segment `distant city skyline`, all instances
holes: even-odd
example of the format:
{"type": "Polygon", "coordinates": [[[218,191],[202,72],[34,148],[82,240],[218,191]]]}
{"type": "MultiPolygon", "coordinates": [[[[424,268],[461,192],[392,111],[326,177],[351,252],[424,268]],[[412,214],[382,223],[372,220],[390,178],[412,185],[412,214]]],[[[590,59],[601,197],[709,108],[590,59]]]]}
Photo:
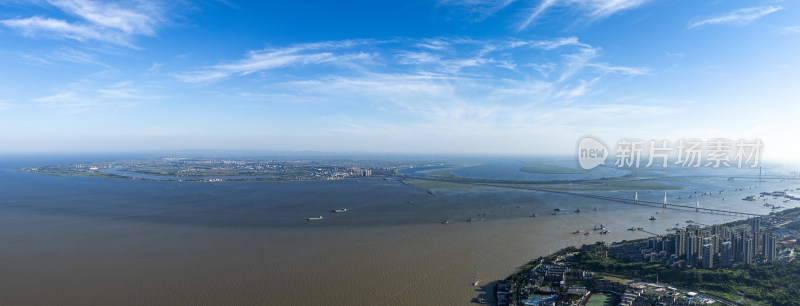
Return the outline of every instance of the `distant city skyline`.
{"type": "Polygon", "coordinates": [[[351,1],[347,2],[299,1],[285,3],[222,1],[202,2],[51,0],[47,1],[6,1],[0,4],[0,114],[0,153],[39,152],[109,152],[201,149],[456,154],[572,155],[579,136],[591,133],[610,143],[622,138],[667,139],[700,138],[763,139],[765,160],[799,161],[800,145],[794,138],[800,93],[796,89],[800,74],[800,4],[786,1],[545,0],[538,1],[506,0],[351,1]]]}

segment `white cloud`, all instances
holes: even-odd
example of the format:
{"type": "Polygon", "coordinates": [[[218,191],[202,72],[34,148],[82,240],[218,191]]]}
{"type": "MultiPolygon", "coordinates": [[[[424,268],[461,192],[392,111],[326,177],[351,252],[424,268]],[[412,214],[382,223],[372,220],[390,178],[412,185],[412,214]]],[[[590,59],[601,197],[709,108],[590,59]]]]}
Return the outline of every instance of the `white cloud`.
{"type": "Polygon", "coordinates": [[[438,61],[441,59],[441,55],[436,55],[429,52],[421,52],[405,51],[401,51],[397,56],[400,64],[411,65],[421,64],[426,63],[433,63],[438,61]]]}
{"type": "MultiPolygon", "coordinates": [[[[584,65],[596,56],[597,50],[573,37],[568,37],[550,40],[476,40],[460,38],[444,38],[382,42],[363,40],[334,41],[293,45],[286,47],[250,51],[241,59],[204,67],[191,71],[173,74],[179,80],[195,83],[209,83],[232,77],[244,76],[259,72],[277,71],[283,69],[307,69],[312,75],[326,65],[346,68],[333,73],[341,74],[392,71],[402,74],[410,73],[439,75],[452,77],[478,73],[493,75],[496,71],[483,71],[495,68],[516,71],[518,67],[522,67],[539,64],[530,62],[540,57],[551,57],[550,53],[569,59],[570,65],[562,72],[563,80],[580,71],[584,65]]],[[[624,72],[622,67],[602,66],[609,70],[618,70],[624,72]]]]}
{"type": "Polygon", "coordinates": [[[480,21],[487,17],[492,15],[515,2],[515,0],[440,0],[439,5],[453,6],[467,11],[468,15],[473,16],[476,21],[480,21]]]}
{"type": "Polygon", "coordinates": [[[648,68],[640,67],[613,66],[607,63],[591,63],[586,65],[606,73],[614,73],[632,76],[647,75],[651,74],[648,68]]]}
{"type": "Polygon", "coordinates": [[[544,12],[548,9],[556,4],[558,0],[542,0],[541,4],[533,9],[526,19],[519,25],[518,30],[522,30],[528,27],[532,23],[544,12]]]}
{"type": "Polygon", "coordinates": [[[649,0],[601,0],[583,1],[579,1],[573,0],[573,2],[581,3],[584,5],[588,6],[592,16],[600,18],[604,18],[614,14],[620,11],[635,8],[643,4],[649,0]]]}
{"type": "Polygon", "coordinates": [[[69,89],[61,91],[55,94],[32,99],[32,101],[43,107],[59,109],[69,112],[80,112],[89,110],[113,107],[130,107],[138,105],[144,102],[158,100],[166,97],[142,93],[142,91],[132,82],[121,82],[100,87],[89,81],[82,80],[72,84],[69,89]]]}
{"type": "Polygon", "coordinates": [[[540,112],[535,115],[537,122],[550,124],[571,125],[595,121],[601,117],[603,121],[614,120],[654,118],[674,114],[683,110],[679,107],[669,107],[658,105],[616,104],[583,104],[558,108],[548,111],[540,112]]]}
{"type": "Polygon", "coordinates": [[[72,24],[62,20],[34,16],[34,17],[18,19],[9,19],[0,21],[3,24],[9,27],[16,28],[20,30],[25,36],[48,35],[81,41],[92,40],[97,40],[110,41],[116,43],[122,43],[117,37],[105,35],[96,29],[89,26],[72,24]]]}
{"type": "Polygon", "coordinates": [[[173,75],[182,81],[199,83],[216,81],[236,75],[242,76],[261,71],[265,71],[295,65],[301,66],[308,65],[321,64],[346,66],[361,62],[370,62],[370,55],[362,52],[356,51],[336,55],[335,50],[355,47],[366,43],[366,41],[349,41],[325,42],[295,45],[287,48],[269,49],[248,52],[245,58],[237,61],[206,67],[196,71],[173,75]]]}
{"type": "Polygon", "coordinates": [[[710,18],[690,23],[688,27],[690,29],[703,26],[717,24],[726,24],[730,23],[739,24],[747,24],[754,20],[783,9],[781,6],[762,6],[760,7],[743,8],[731,12],[724,15],[710,18]]]}
{"type": "Polygon", "coordinates": [[[51,58],[57,59],[63,61],[81,64],[89,64],[107,67],[109,66],[99,61],[94,54],[88,53],[70,48],[60,48],[52,52],[51,58]]]}
{"type": "Polygon", "coordinates": [[[573,99],[585,95],[588,91],[590,87],[597,83],[601,78],[597,77],[587,83],[585,80],[580,80],[580,84],[572,88],[568,88],[554,95],[555,98],[573,99]]]}
{"type": "Polygon", "coordinates": [[[601,109],[592,99],[602,92],[596,89],[607,79],[647,75],[649,70],[643,67],[626,67],[598,61],[602,56],[600,48],[582,42],[573,36],[548,40],[514,40],[510,39],[480,40],[457,38],[442,38],[417,40],[401,39],[373,49],[375,42],[364,41],[358,44],[334,42],[298,45],[249,52],[241,59],[210,66],[174,76],[188,82],[205,82],[204,86],[214,87],[211,82],[227,78],[259,78],[262,84],[259,92],[249,91],[241,95],[254,103],[304,103],[320,105],[334,103],[345,109],[353,107],[380,113],[391,113],[398,125],[386,128],[380,120],[369,124],[369,118],[358,119],[358,126],[349,121],[336,127],[339,132],[373,135],[376,129],[419,133],[424,126],[459,135],[478,133],[481,127],[497,131],[505,129],[523,129],[553,124],[554,120],[543,114],[564,115],[578,107],[596,109],[603,115],[623,117],[640,110],[642,117],[658,115],[666,111],[655,106],[641,108],[633,104],[601,109]],[[356,65],[353,69],[329,69],[331,65],[340,65],[344,63],[356,65]],[[363,53],[370,54],[365,58],[352,58],[363,53]],[[303,76],[286,79],[284,75],[303,76]],[[299,73],[295,69],[306,69],[299,73]]]}
{"type": "Polygon", "coordinates": [[[134,48],[132,41],[135,36],[140,35],[153,36],[158,27],[162,26],[166,22],[163,17],[165,8],[155,2],[149,1],[115,2],[98,2],[87,0],[50,0],[49,4],[76,18],[72,20],[59,19],[51,17],[39,16],[1,20],[0,21],[5,26],[19,30],[23,35],[31,37],[44,37],[69,39],[82,42],[91,41],[100,41],[134,48]]]}
{"type": "Polygon", "coordinates": [[[778,32],[783,35],[789,35],[800,34],[800,26],[791,26],[787,27],[783,27],[778,29],[778,32]]]}
{"type": "Polygon", "coordinates": [[[165,65],[164,64],[153,61],[151,65],[147,70],[147,73],[152,74],[159,72],[160,68],[165,65]]]}
{"type": "Polygon", "coordinates": [[[585,65],[597,56],[598,50],[594,48],[588,47],[584,47],[579,52],[563,56],[567,59],[566,64],[566,69],[561,75],[559,80],[563,81],[568,79],[583,69],[585,65]]]}
{"type": "Polygon", "coordinates": [[[125,8],[113,3],[97,3],[87,0],[51,0],[50,3],[60,8],[66,12],[76,15],[88,21],[93,24],[103,27],[116,29],[128,34],[134,34],[153,35],[155,28],[159,26],[162,22],[160,14],[160,8],[152,2],[138,2],[135,7],[129,8],[125,8]]]}
{"type": "Polygon", "coordinates": [[[443,50],[448,48],[451,44],[447,40],[439,38],[440,39],[424,39],[419,43],[416,44],[417,47],[425,48],[433,50],[443,50]]]}
{"type": "Polygon", "coordinates": [[[9,102],[5,100],[0,99],[0,111],[10,109],[15,107],[17,106],[13,103],[9,102]]]}
{"type": "Polygon", "coordinates": [[[538,6],[532,7],[524,20],[518,25],[518,30],[522,30],[527,28],[552,7],[561,6],[569,7],[588,17],[593,20],[606,18],[621,11],[636,8],[650,0],[542,0],[538,6]]]}

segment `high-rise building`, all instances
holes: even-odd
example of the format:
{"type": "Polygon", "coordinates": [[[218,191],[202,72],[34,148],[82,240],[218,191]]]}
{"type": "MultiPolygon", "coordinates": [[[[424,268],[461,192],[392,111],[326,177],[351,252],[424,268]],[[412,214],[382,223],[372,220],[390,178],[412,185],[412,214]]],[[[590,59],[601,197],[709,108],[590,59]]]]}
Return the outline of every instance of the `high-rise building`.
{"type": "Polygon", "coordinates": [[[669,237],[665,237],[661,242],[661,246],[659,250],[660,251],[664,251],[669,253],[673,253],[674,251],[674,245],[673,240],[669,237]]]}
{"type": "Polygon", "coordinates": [[[760,237],[761,239],[760,230],[760,218],[756,217],[757,218],[752,218],[750,222],[751,228],[751,233],[753,237],[753,249],[754,255],[756,255],[760,253],[759,249],[760,247],[760,237]]]}
{"type": "Polygon", "coordinates": [[[686,240],[686,255],[687,261],[691,262],[692,264],[697,256],[697,250],[695,246],[698,239],[697,236],[691,235],[687,235],[686,240]]]}
{"type": "Polygon", "coordinates": [[[655,236],[657,237],[653,237],[648,240],[648,248],[650,248],[654,250],[655,251],[660,251],[662,248],[662,238],[659,236],[655,236]]]}
{"type": "Polygon", "coordinates": [[[754,256],[755,255],[754,250],[754,241],[752,236],[750,235],[746,235],[748,236],[743,237],[742,250],[742,262],[746,264],[753,262],[754,256]]]}
{"type": "Polygon", "coordinates": [[[731,266],[733,257],[732,247],[732,243],[729,241],[727,241],[720,244],[720,266],[723,267],[727,267],[731,266]]]}
{"type": "Polygon", "coordinates": [[[769,233],[765,233],[763,239],[762,238],[763,243],[762,250],[763,248],[763,253],[765,261],[770,262],[774,261],[777,257],[776,248],[776,237],[769,233]]]}
{"type": "Polygon", "coordinates": [[[738,232],[734,232],[731,239],[732,247],[733,258],[732,258],[734,262],[741,262],[742,260],[742,254],[743,245],[742,234],[738,232]]]}
{"type": "Polygon", "coordinates": [[[759,233],[760,229],[760,218],[756,218],[758,217],[750,219],[751,233],[759,233]]]}
{"type": "Polygon", "coordinates": [[[707,269],[712,268],[713,268],[714,250],[713,244],[707,243],[709,244],[704,244],[702,247],[703,258],[702,259],[702,267],[707,269]]]}
{"type": "Polygon", "coordinates": [[[685,246],[686,232],[684,231],[680,231],[675,234],[674,238],[675,250],[674,254],[675,254],[679,257],[685,255],[685,246]]]}

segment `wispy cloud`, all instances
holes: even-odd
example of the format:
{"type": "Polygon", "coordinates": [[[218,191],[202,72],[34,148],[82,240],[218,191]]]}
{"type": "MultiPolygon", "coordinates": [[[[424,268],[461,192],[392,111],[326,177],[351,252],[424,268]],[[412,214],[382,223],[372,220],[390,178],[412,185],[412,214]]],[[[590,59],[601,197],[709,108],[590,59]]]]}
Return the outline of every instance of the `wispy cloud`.
{"type": "Polygon", "coordinates": [[[479,21],[498,12],[516,1],[517,0],[440,0],[438,5],[457,7],[467,12],[469,16],[473,18],[475,21],[479,21]]]}
{"type": "MultiPolygon", "coordinates": [[[[490,131],[537,129],[554,124],[575,124],[562,119],[547,117],[544,113],[569,118],[571,113],[588,113],[583,109],[596,109],[605,116],[623,117],[640,110],[641,117],[654,116],[667,111],[656,106],[626,108],[627,104],[604,108],[597,105],[596,98],[604,92],[599,89],[605,81],[616,78],[622,80],[651,74],[647,67],[628,67],[603,61],[602,50],[573,37],[544,40],[497,39],[481,40],[458,37],[439,37],[434,39],[398,39],[392,42],[350,41],[294,45],[248,52],[241,59],[228,61],[175,75],[180,80],[214,88],[214,82],[226,79],[247,79],[262,83],[258,91],[247,90],[247,100],[254,103],[300,103],[318,105],[358,105],[358,109],[371,112],[371,116],[391,113],[392,119],[384,122],[379,119],[364,118],[355,126],[350,119],[325,129],[374,137],[377,130],[409,135],[430,129],[442,134],[462,135],[490,131]]],[[[221,97],[230,97],[232,92],[225,90],[221,97]]]]}
{"type": "Polygon", "coordinates": [[[0,20],[0,23],[7,27],[17,29],[25,36],[67,39],[83,42],[92,41],[97,41],[130,47],[135,47],[133,43],[134,37],[142,35],[151,36],[155,34],[155,30],[166,23],[164,17],[165,9],[163,5],[153,1],[111,2],[99,2],[88,0],[48,0],[48,4],[73,17],[69,20],[44,16],[37,16],[0,20]]]}
{"type": "Polygon", "coordinates": [[[575,10],[580,14],[592,20],[603,19],[608,17],[621,11],[636,8],[650,0],[542,0],[538,5],[530,8],[526,18],[518,25],[518,30],[523,30],[527,28],[550,9],[554,7],[561,6],[568,7],[575,10]]]}
{"type": "Polygon", "coordinates": [[[110,67],[99,59],[96,54],[82,51],[67,47],[63,47],[52,50],[44,50],[32,52],[20,52],[15,55],[27,63],[38,66],[48,66],[57,65],[63,63],[72,63],[88,65],[94,65],[106,68],[110,67]]]}
{"type": "Polygon", "coordinates": [[[558,0],[542,0],[542,2],[537,6],[531,9],[531,11],[527,18],[518,26],[518,30],[522,30],[526,28],[538,18],[543,13],[558,2],[558,0]]]}
{"type": "MultiPolygon", "coordinates": [[[[333,41],[292,45],[287,47],[250,51],[242,59],[224,62],[192,71],[173,74],[178,79],[186,82],[201,83],[213,82],[232,77],[249,75],[258,72],[276,71],[284,69],[308,69],[307,73],[313,73],[323,66],[335,66],[346,69],[337,72],[351,71],[356,74],[363,72],[382,73],[387,70],[402,74],[437,75],[441,77],[456,77],[480,72],[492,75],[496,73],[493,69],[515,70],[519,65],[526,66],[540,64],[529,62],[533,59],[552,56],[547,53],[556,54],[568,59],[568,64],[561,74],[563,80],[582,69],[591,60],[596,56],[597,50],[573,37],[548,40],[519,40],[511,39],[489,40],[475,40],[460,38],[444,38],[379,42],[364,40],[333,41]],[[380,44],[384,48],[375,48],[380,44]]],[[[603,66],[609,71],[610,66],[603,66]]]]}
{"type": "Polygon", "coordinates": [[[58,109],[70,112],[80,112],[97,109],[112,107],[130,107],[135,106],[147,101],[163,100],[164,96],[154,95],[143,93],[139,87],[132,82],[120,82],[104,86],[95,86],[94,82],[84,81],[80,81],[71,85],[69,89],[59,91],[58,93],[33,99],[32,101],[42,107],[58,109]]]}
{"type": "Polygon", "coordinates": [[[800,26],[790,26],[788,27],[783,27],[778,29],[778,33],[782,34],[783,35],[791,35],[800,34],[800,26]]]}
{"type": "Polygon", "coordinates": [[[349,40],[341,41],[300,44],[284,48],[274,48],[248,52],[244,59],[232,62],[220,64],[203,68],[196,71],[173,75],[184,82],[195,82],[199,83],[216,81],[236,75],[242,76],[258,72],[295,65],[317,65],[321,64],[346,66],[358,62],[369,61],[370,55],[359,51],[343,52],[336,53],[338,50],[351,48],[369,43],[367,41],[349,40]]]}
{"type": "Polygon", "coordinates": [[[539,113],[535,115],[537,122],[552,124],[561,124],[572,125],[578,122],[594,121],[601,117],[604,120],[615,120],[640,118],[650,118],[671,115],[681,111],[682,107],[669,107],[658,105],[617,104],[582,104],[582,105],[563,107],[539,113]]]}
{"type": "Polygon", "coordinates": [[[94,54],[81,51],[70,48],[60,48],[51,52],[50,58],[57,59],[57,60],[81,64],[88,64],[100,66],[104,67],[108,67],[108,65],[103,63],[98,60],[96,55],[94,54]]]}
{"type": "Polygon", "coordinates": [[[754,20],[778,11],[783,8],[780,6],[763,6],[759,7],[744,8],[733,11],[723,15],[705,19],[690,23],[688,27],[690,29],[708,25],[721,24],[747,24],[754,20]]]}
{"type": "Polygon", "coordinates": [[[5,100],[0,99],[0,111],[14,108],[17,106],[13,103],[9,102],[5,100]]]}
{"type": "Polygon", "coordinates": [[[586,66],[597,69],[600,71],[608,73],[615,73],[632,76],[649,75],[652,73],[647,68],[643,67],[614,66],[607,63],[591,63],[586,66]]]}

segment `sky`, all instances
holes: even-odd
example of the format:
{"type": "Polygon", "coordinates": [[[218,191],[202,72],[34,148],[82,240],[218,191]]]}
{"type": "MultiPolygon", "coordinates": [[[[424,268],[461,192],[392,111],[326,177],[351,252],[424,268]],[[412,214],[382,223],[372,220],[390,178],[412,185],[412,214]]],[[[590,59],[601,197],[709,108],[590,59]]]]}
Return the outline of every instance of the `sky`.
{"type": "Polygon", "coordinates": [[[0,152],[108,152],[197,149],[463,154],[573,154],[578,137],[591,133],[611,144],[622,138],[677,140],[687,138],[763,139],[765,159],[795,160],[800,154],[797,123],[800,105],[800,3],[794,1],[664,0],[514,0],[298,1],[178,1],[0,0],[0,152]]]}

